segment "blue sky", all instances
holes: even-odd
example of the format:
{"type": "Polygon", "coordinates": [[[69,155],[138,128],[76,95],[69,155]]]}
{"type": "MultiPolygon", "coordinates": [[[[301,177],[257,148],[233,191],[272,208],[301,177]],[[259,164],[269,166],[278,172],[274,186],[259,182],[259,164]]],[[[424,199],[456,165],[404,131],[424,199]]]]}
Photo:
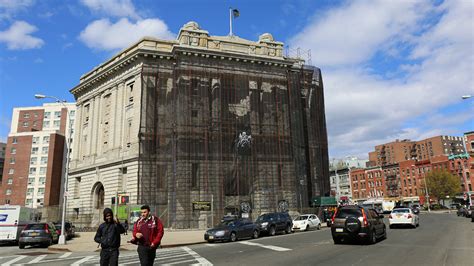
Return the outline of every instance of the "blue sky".
{"type": "Polygon", "coordinates": [[[74,100],[69,90],[78,84],[80,76],[145,35],[172,40],[187,21],[195,21],[212,35],[228,35],[229,6],[239,9],[241,16],[234,21],[234,33],[243,38],[257,41],[260,34],[268,32],[289,46],[292,56],[297,48],[311,52],[311,63],[322,69],[324,83],[330,157],[352,155],[364,157],[376,145],[396,139],[420,139],[437,135],[450,135],[461,136],[465,132],[474,130],[474,98],[462,101],[461,95],[474,94],[474,3],[470,0],[424,1],[408,0],[397,1],[359,0],[352,1],[290,0],[237,1],[199,0],[135,0],[0,0],[0,141],[5,141],[10,129],[12,108],[40,105],[44,102],[33,99],[36,92],[51,95],[70,101],[74,100]]]}

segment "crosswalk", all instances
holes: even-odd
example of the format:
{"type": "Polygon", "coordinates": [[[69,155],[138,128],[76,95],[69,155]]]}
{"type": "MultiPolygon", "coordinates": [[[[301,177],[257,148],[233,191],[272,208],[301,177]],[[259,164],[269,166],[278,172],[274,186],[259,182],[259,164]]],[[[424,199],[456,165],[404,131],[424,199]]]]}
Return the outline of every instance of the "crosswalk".
{"type": "MultiPolygon", "coordinates": [[[[100,258],[99,254],[76,254],[70,252],[66,253],[50,253],[37,256],[20,255],[0,257],[0,265],[75,265],[95,265],[99,264],[100,258]]],[[[155,265],[214,265],[209,261],[188,247],[176,247],[178,248],[158,249],[155,261],[155,265]]],[[[140,265],[137,251],[121,251],[119,257],[119,265],[140,265]]]]}

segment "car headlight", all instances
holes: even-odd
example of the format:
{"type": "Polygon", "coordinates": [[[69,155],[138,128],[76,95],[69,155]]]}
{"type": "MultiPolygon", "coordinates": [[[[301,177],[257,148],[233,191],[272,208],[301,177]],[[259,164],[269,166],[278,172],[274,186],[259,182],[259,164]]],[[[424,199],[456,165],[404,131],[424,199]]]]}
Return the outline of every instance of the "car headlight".
{"type": "Polygon", "coordinates": [[[226,231],[220,230],[222,231],[217,231],[215,232],[215,236],[219,237],[224,236],[225,232],[226,231]]]}
{"type": "Polygon", "coordinates": [[[264,222],[260,225],[263,227],[266,227],[268,224],[268,222],[264,222]]]}

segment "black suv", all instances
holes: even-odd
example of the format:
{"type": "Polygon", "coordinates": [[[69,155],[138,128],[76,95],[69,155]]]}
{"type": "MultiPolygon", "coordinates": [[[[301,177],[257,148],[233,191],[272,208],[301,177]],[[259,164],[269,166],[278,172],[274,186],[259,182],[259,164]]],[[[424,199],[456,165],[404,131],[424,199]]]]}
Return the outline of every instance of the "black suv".
{"type": "Polygon", "coordinates": [[[378,213],[373,209],[354,205],[342,206],[337,209],[332,219],[331,230],[334,243],[339,244],[348,239],[359,240],[363,240],[369,244],[373,244],[377,242],[377,239],[385,239],[387,235],[386,230],[386,226],[383,220],[384,216],[378,213]]]}
{"type": "Polygon", "coordinates": [[[288,234],[290,233],[293,225],[292,220],[288,213],[278,212],[280,213],[269,213],[261,215],[257,218],[256,223],[261,233],[267,233],[272,236],[276,234],[279,231],[283,231],[288,234]]]}

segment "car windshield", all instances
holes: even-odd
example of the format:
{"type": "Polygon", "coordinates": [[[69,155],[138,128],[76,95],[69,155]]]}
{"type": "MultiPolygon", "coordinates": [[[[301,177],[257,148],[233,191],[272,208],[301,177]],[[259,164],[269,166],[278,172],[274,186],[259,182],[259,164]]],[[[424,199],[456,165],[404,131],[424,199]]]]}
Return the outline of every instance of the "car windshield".
{"type": "Polygon", "coordinates": [[[271,216],[266,214],[264,215],[262,215],[257,218],[256,222],[260,222],[264,220],[269,220],[267,219],[271,218],[271,216]]]}
{"type": "Polygon", "coordinates": [[[398,208],[400,209],[395,209],[391,212],[394,213],[408,213],[411,211],[408,209],[404,209],[398,208]]]}
{"type": "Polygon", "coordinates": [[[224,221],[219,224],[221,226],[231,226],[235,225],[235,222],[237,221],[233,220],[227,220],[229,221],[224,221]]]}
{"type": "Polygon", "coordinates": [[[340,218],[357,217],[361,216],[361,212],[360,209],[341,209],[337,211],[336,218],[340,218]]]}
{"type": "Polygon", "coordinates": [[[308,218],[308,216],[306,215],[302,215],[300,216],[295,219],[296,221],[303,220],[307,220],[308,218]]]}
{"type": "Polygon", "coordinates": [[[44,230],[45,228],[45,224],[28,224],[25,228],[25,230],[44,230]]]}

